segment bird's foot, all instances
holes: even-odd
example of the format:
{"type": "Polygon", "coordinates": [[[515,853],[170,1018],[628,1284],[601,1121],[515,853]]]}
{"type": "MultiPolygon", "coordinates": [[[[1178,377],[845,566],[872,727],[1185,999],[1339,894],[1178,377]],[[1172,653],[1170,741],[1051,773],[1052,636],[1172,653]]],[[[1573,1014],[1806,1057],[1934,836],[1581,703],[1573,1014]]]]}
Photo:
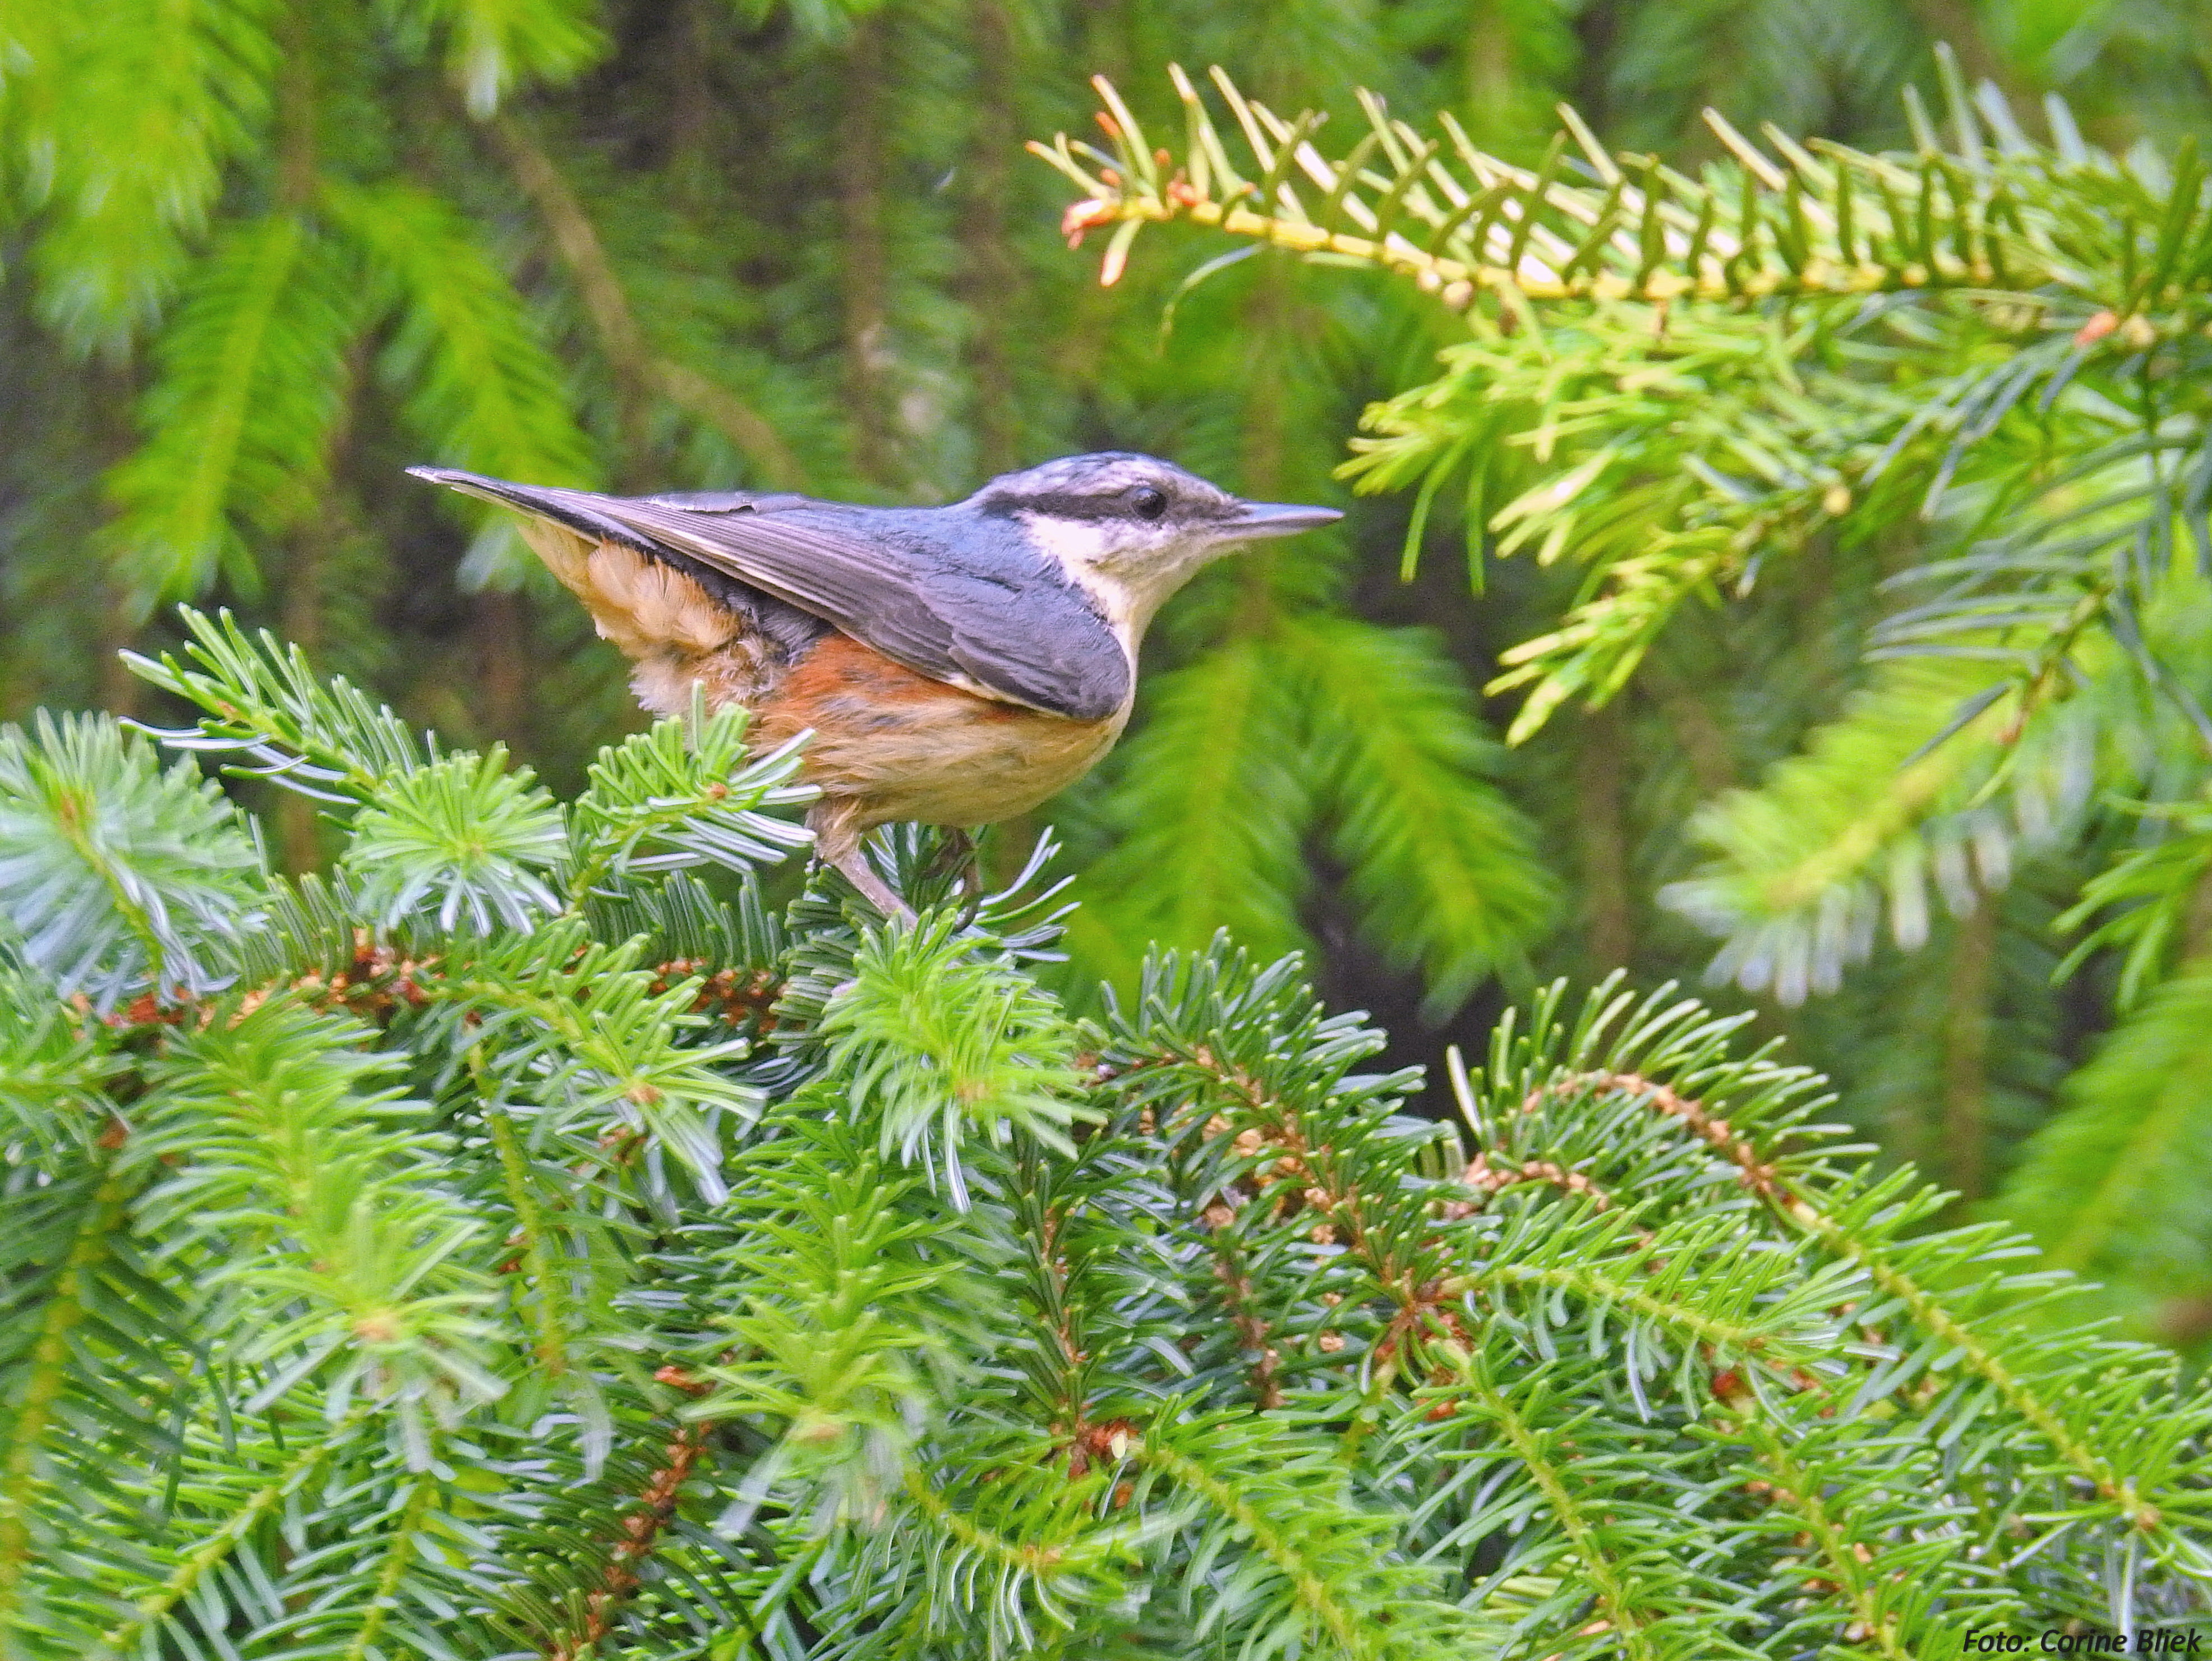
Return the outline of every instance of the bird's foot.
{"type": "Polygon", "coordinates": [[[857,826],[861,805],[854,799],[826,796],[808,812],[806,823],[815,837],[815,858],[837,869],[883,916],[910,929],[917,922],[916,914],[882,878],[866,859],[862,840],[865,831],[857,826]]]}
{"type": "Polygon", "coordinates": [[[946,829],[943,842],[924,872],[925,879],[957,873],[963,908],[961,920],[963,925],[973,921],[980,909],[984,895],[980,847],[975,835],[965,829],[956,827],[946,829]]]}

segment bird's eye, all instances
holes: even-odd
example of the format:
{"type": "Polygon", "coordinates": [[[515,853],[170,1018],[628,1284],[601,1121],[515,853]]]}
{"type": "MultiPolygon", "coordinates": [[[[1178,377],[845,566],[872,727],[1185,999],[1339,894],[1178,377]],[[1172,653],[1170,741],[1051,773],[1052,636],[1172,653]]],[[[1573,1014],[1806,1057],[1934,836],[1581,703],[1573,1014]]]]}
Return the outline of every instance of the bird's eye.
{"type": "Polygon", "coordinates": [[[1160,519],[1166,511],[1168,502],[1164,494],[1156,489],[1139,486],[1131,492],[1130,500],[1133,509],[1142,520],[1155,520],[1160,519]]]}

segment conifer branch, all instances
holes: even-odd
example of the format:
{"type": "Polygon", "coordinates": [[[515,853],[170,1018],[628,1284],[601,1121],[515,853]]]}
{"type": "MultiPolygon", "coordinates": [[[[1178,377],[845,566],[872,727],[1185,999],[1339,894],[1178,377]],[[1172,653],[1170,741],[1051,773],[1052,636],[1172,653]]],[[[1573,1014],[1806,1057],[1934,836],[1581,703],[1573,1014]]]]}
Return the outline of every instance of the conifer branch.
{"type": "Polygon", "coordinates": [[[1152,1468],[1205,1500],[1208,1505],[1249,1535],[1258,1548],[1286,1579],[1297,1600],[1346,1657],[1364,1658],[1377,1652],[1364,1625],[1339,1603],[1328,1580],[1309,1569],[1306,1554],[1265,1513],[1203,1463],[1170,1446],[1140,1439],[1130,1443],[1129,1457],[1139,1464],[1152,1468]]]}
{"type": "Polygon", "coordinates": [[[1297,843],[1315,815],[1311,780],[1297,765],[1297,708],[1288,678],[1273,672],[1266,640],[1243,637],[1220,646],[1198,662],[1153,682],[1152,715],[1125,751],[1132,784],[1123,803],[1131,814],[1130,833],[1089,876],[1085,887],[1115,938],[1118,958],[1095,964],[1102,972],[1127,970],[1149,940],[1195,947],[1224,926],[1262,952],[1294,949],[1301,941],[1295,910],[1309,881],[1297,843]],[[1116,896],[1137,895],[1142,904],[1117,903],[1116,896]]]}
{"type": "Polygon", "coordinates": [[[155,733],[172,747],[243,753],[261,776],[326,800],[359,800],[384,779],[424,767],[434,754],[384,705],[376,705],[342,676],[325,680],[313,673],[298,646],[283,646],[266,630],[250,638],[227,610],[211,618],[185,606],[179,612],[191,637],[182,660],[166,653],[159,661],[126,653],[125,663],[138,677],[205,711],[197,731],[155,733]]]}
{"type": "Polygon", "coordinates": [[[143,745],[101,718],[51,716],[40,711],[30,733],[0,727],[0,856],[9,879],[0,889],[0,917],[28,966],[67,995],[82,995],[103,1012],[142,992],[161,1001],[205,995],[226,983],[223,958],[257,922],[260,852],[237,812],[188,761],[162,770],[143,745]]]}
{"type": "MultiPolygon", "coordinates": [[[[2185,530],[2204,554],[2206,317],[2212,316],[2212,187],[2193,143],[2166,158],[2094,149],[2054,100],[2048,140],[2029,135],[1993,88],[1971,91],[1941,53],[1946,121],[1911,105],[1913,148],[1880,155],[1707,119],[1725,159],[1696,174],[1603,147],[1570,108],[1543,162],[1522,168],[1478,149],[1448,116],[1421,135],[1363,94],[1364,130],[1331,146],[1317,114],[1278,115],[1215,71],[1211,93],[1170,69],[1185,119],[1180,143],[1146,138],[1119,91],[1097,81],[1104,144],[1032,145],[1080,191],[1062,229],[1109,236],[1103,279],[1118,279],[1146,226],[1181,221],[1328,263],[1375,265],[1466,315],[1467,338],[1445,346],[1438,374],[1369,410],[1343,472],[1364,490],[1415,489],[1407,572],[1434,508],[1462,496],[1472,575],[1491,555],[1577,561],[1589,572],[1567,615],[1505,651],[1490,691],[1523,695],[1508,740],[1528,741],[1568,702],[1607,707],[1695,601],[1744,599],[1779,560],[1892,543],[1915,550],[1867,644],[1875,685],[1757,790],[1733,792],[1693,821],[1714,856],[1662,897],[1721,941],[1715,971],[1789,1003],[1837,989],[1885,933],[1908,952],[1929,937],[1931,891],[1979,937],[1999,925],[1989,904],[2018,865],[2104,817],[2097,792],[2166,791],[2151,756],[2212,743],[2187,611],[2202,609],[2202,577],[2175,556],[2185,530]],[[2151,743],[2125,737],[2147,693],[2159,707],[2151,743]]],[[[2145,913],[2126,988],[2135,996],[2175,926],[2171,890],[2145,913]]],[[[1956,1030],[1948,1095],[1969,1129],[1981,1093],[1969,1019],[1956,1030]]]]}
{"type": "Polygon", "coordinates": [[[1604,1618],[1601,1624],[1580,1631],[1608,1633],[1621,1645],[1621,1652],[1639,1661],[1655,1661],[1657,1654],[1628,1583],[1602,1540],[1603,1524],[1589,1515],[1552,1451],[1552,1440],[1524,1419],[1515,1404],[1476,1376],[1467,1359],[1442,1352],[1448,1366],[1457,1360],[1458,1381],[1467,1397],[1500,1433],[1528,1476],[1546,1497],[1550,1512],[1565,1532],[1590,1582],[1604,1618]]]}
{"type": "Polygon", "coordinates": [[[544,1649],[549,1661],[577,1661],[610,1635],[619,1610],[640,1589],[642,1568],[675,1516],[685,1487],[705,1453],[710,1427],[696,1424],[680,1427],[672,1435],[664,1451],[664,1462],[653,1473],[623,1522],[623,1538],[614,1544],[592,1589],[584,1595],[580,1618],[574,1627],[552,1637],[544,1649]]]}
{"type": "Polygon", "coordinates": [[[159,1586],[137,1598],[126,1620],[106,1630],[100,1638],[101,1654],[126,1655],[139,1635],[167,1618],[178,1605],[191,1598],[203,1580],[219,1567],[256,1529],[305,1486],[335,1453],[349,1443],[374,1409],[365,1402],[309,1440],[271,1477],[244,1499],[217,1531],[180,1555],[175,1567],[159,1586]]]}
{"type": "Polygon", "coordinates": [[[421,186],[398,179],[370,186],[325,179],[318,205],[356,249],[382,300],[399,313],[377,368],[404,392],[404,417],[416,442],[443,461],[501,477],[586,484],[594,482],[588,441],[578,424],[561,368],[543,341],[536,320],[471,224],[449,204],[421,186]]]}
{"type": "Polygon", "coordinates": [[[575,930],[557,935],[575,955],[523,981],[513,977],[514,958],[482,958],[429,986],[451,1020],[500,1014],[525,1019],[559,1046],[563,1056],[558,1067],[541,1075],[529,1064],[542,1054],[531,1043],[501,1058],[501,1068],[544,1101],[573,1095],[573,1110],[586,1113],[612,1110],[619,1122],[637,1129],[650,1127],[705,1191],[719,1198],[724,1191],[720,1150],[707,1131],[702,1115],[717,1108],[750,1117],[757,1110],[757,1093],[732,1080],[715,1065],[744,1049],[738,1040],[695,1047],[678,1043],[677,1033],[700,1021],[690,1011],[699,983],[689,979],[655,996],[647,991],[651,977],[632,964],[632,952],[585,945],[575,930]]]}
{"type": "MultiPolygon", "coordinates": [[[[1437,1290],[1445,1296],[1456,1297],[1502,1286],[1526,1286],[1573,1292],[1592,1305],[1626,1309],[1671,1327],[1722,1356],[1740,1359],[1764,1356],[1771,1363],[1784,1364],[1810,1351],[1785,1329],[1763,1323],[1720,1318],[1681,1301],[1656,1294],[1635,1282],[1588,1266],[1504,1262],[1444,1279],[1437,1290]]],[[[1626,1260],[1627,1266],[1649,1269],[1663,1262],[1668,1244],[1655,1236],[1643,1243],[1638,1255],[1626,1260]]]]}
{"type": "MultiPolygon", "coordinates": [[[[488,914],[483,937],[411,915],[379,938],[380,895],[352,879],[264,884],[267,937],[232,947],[231,985],[100,1011],[29,967],[0,975],[0,1106],[29,1177],[0,1262],[0,1367],[15,1408],[0,1477],[14,1602],[82,1650],[112,1653],[250,1630],[271,1651],[421,1645],[570,1657],[678,1632],[787,1650],[1304,1647],[1413,1661],[1471,1650],[1755,1655],[1814,1640],[1918,1655],[1970,1623],[2197,1596],[2212,1581],[2205,1409],[2144,1354],[2065,1325],[2060,1281],[1992,1270],[2016,1245],[1995,1228],[1914,1233],[1942,1202],[1908,1173],[1877,1180],[1809,1119],[1821,1086],[1689,999],[1601,987],[1577,1012],[1556,987],[1499,1025],[1484,1070],[1453,1074],[1473,1140],[1400,1111],[1414,1075],[1367,1072],[1382,1036],[1316,1007],[1292,959],[1258,968],[1227,946],[1149,964],[1133,1004],[1073,1023],[1028,967],[1053,939],[1028,897],[994,896],[963,921],[922,832],[886,838],[885,864],[928,908],[919,931],[866,932],[818,876],[773,921],[751,873],[776,845],[726,853],[732,901],[679,865],[727,829],[690,768],[742,769],[733,736],[669,728],[607,753],[583,800],[532,800],[526,818],[604,851],[573,916],[488,914]],[[106,1153],[138,1183],[86,1220],[106,1153]],[[129,1104],[130,1139],[100,1152],[106,1103],[129,1104]]],[[[317,734],[361,818],[415,801],[440,752],[317,688],[280,687],[282,656],[259,651],[207,681],[246,733],[317,734]]],[[[112,762],[100,746],[47,755],[67,790],[112,762]]],[[[27,849],[68,841],[35,819],[15,833],[27,849]]],[[[190,792],[146,812],[190,819],[190,792]]]]}
{"type": "MultiPolygon", "coordinates": [[[[1518,1183],[1542,1183],[1566,1194],[1588,1197],[1593,1209],[1601,1212],[1611,1209],[1615,1202],[1613,1196],[1580,1171],[1570,1171],[1550,1161],[1532,1159],[1516,1167],[1509,1163],[1493,1166],[1486,1153],[1478,1153],[1458,1177],[1461,1183],[1486,1196],[1495,1195],[1518,1183]]],[[[1449,1218],[1469,1214],[1476,1208],[1472,1202],[1448,1202],[1445,1214],[1449,1218]],[[1465,1206],[1465,1211],[1454,1210],[1455,1206],[1465,1206]]]]}
{"type": "Polygon", "coordinates": [[[1475,149],[1448,119],[1440,138],[1418,146],[1402,143],[1379,98],[1364,100],[1372,135],[1341,160],[1328,160],[1309,139],[1315,117],[1288,123],[1212,70],[1214,86],[1238,118],[1250,163],[1241,172],[1195,85],[1170,65],[1189,128],[1183,155],[1154,151],[1110,82],[1095,78],[1111,155],[1066,137],[1029,147],[1085,192],[1062,222],[1072,241],[1094,228],[1119,227],[1101,280],[1118,278],[1135,228],[1180,220],[1300,252],[1371,263],[1407,277],[1462,310],[1479,294],[1509,294],[1527,303],[1741,301],[1788,296],[1850,297],[1936,289],[2075,290],[2102,300],[2120,315],[2186,305],[2212,278],[2212,240],[2198,234],[2197,176],[2184,173],[2170,203],[2126,179],[2129,246],[2141,248],[2144,221],[2162,229],[2123,292],[2085,270],[2083,236],[2117,234],[2112,174],[2069,169],[2047,150],[1965,149],[1877,156],[1820,140],[1773,160],[1711,112],[1706,119],[1738,165],[1739,179],[1692,179],[1644,157],[1607,153],[1566,106],[1560,119],[1584,153],[1587,183],[1571,183],[1555,160],[1532,172],[1475,149]],[[1301,188],[1322,193],[1319,211],[1308,211],[1301,188]]]}
{"type": "Polygon", "coordinates": [[[384,1559],[358,1628],[344,1652],[344,1661],[363,1661],[379,1652],[378,1641],[420,1544],[420,1536],[442,1482],[434,1470],[425,1469],[413,1477],[406,1501],[400,1506],[384,1551],[384,1559]]]}
{"type": "Polygon", "coordinates": [[[1884,1606],[1878,1583],[1893,1571],[1856,1538],[1862,1532],[1832,1504],[1823,1477],[1808,1469],[1795,1457],[1776,1426],[1766,1419],[1754,1391],[1737,1388],[1723,1397],[1739,1415],[1735,1430],[1769,1474],[1767,1492],[1789,1505],[1818,1551],[1833,1595],[1845,1603],[1850,1619],[1842,1634],[1844,1642],[1868,1644],[1889,1661],[1912,1661],[1912,1652],[1900,1646],[1897,1620],[1884,1606]]]}
{"type": "Polygon", "coordinates": [[[1996,1342],[1964,1323],[1940,1298],[1876,1245],[1858,1239],[1836,1220],[1802,1198],[1793,1196],[1784,1203],[1784,1213],[1814,1235],[1839,1256],[1863,1266],[1877,1288],[1896,1299],[1928,1333],[1956,1349],[1965,1365],[1993,1384],[2003,1401],[2036,1431],[2063,1462],[2082,1478],[2131,1525],[2147,1535],[2166,1526],[2166,1518],[2153,1497],[2139,1494],[2134,1479],[2120,1472],[2105,1455],[2094,1449],[2032,1378],[2023,1377],[2007,1363],[1996,1342]]]}
{"type": "Polygon", "coordinates": [[[2192,1195],[2170,1190],[2165,1175],[2190,1162],[2208,1127],[2207,1068],[2212,1065],[2212,962],[2185,961],[2108,1036],[2098,1055],[2068,1082],[2066,1112],[2036,1135],[2005,1187],[2002,1211],[2037,1237],[2054,1265],[2114,1279],[2130,1292],[2156,1294],[2161,1281],[2185,1272],[2197,1208],[2192,1195]]]}
{"type": "MultiPolygon", "coordinates": [[[[1565,1074],[1542,1086],[1544,1092],[1619,1092],[1680,1123],[1737,1166],[1742,1183],[1790,1222],[1811,1233],[1838,1257],[1862,1267],[1879,1290],[1898,1299],[1916,1322],[1948,1347],[1955,1345],[1966,1365],[1985,1378],[2060,1456],[2136,1526],[2148,1531],[2160,1525],[2157,1505],[2136,1495],[2133,1482],[2088,1445],[2081,1430],[2005,1360],[1990,1340],[1973,1331],[1947,1307],[1941,1296],[1918,1281],[1875,1242],[1861,1238],[1810,1199],[1748,1140],[1699,1104],[1662,1085],[1630,1074],[1565,1074]]],[[[1747,1358],[1760,1351],[1760,1365],[1771,1365],[1778,1358],[1765,1342],[1750,1343],[1737,1334],[1731,1353],[1747,1358]]],[[[1532,1095],[1522,1110],[1528,1111],[1541,1098],[1532,1095]]]]}
{"type": "Polygon", "coordinates": [[[535,1332],[534,1354],[549,1377],[559,1378],[569,1371],[568,1341],[571,1323],[565,1306],[561,1268],[547,1239],[547,1227],[511,1116],[486,1077],[480,1055],[472,1053],[470,1066],[484,1101],[484,1121],[499,1159],[506,1198],[516,1218],[515,1234],[507,1243],[519,1252],[519,1267],[526,1268],[535,1332]]]}
{"type": "Polygon", "coordinates": [[[919,1470],[910,1468],[907,1473],[904,1492],[935,1524],[966,1548],[993,1558],[1014,1573],[1040,1580],[1048,1579],[1062,1567],[1065,1553],[1056,1545],[1026,1542],[1007,1537],[978,1524],[974,1518],[938,1494],[919,1470]]]}
{"type": "Polygon", "coordinates": [[[88,1318],[96,1267],[106,1257],[127,1202],[141,1184],[117,1153],[124,1140],[119,1119],[99,1141],[90,1156],[86,1200],[75,1235],[44,1300],[37,1335],[31,1346],[0,1447],[0,1631],[8,1630],[22,1603],[33,1540],[33,1507],[42,1487],[43,1445],[72,1384],[72,1331],[88,1318]]]}
{"type": "Polygon", "coordinates": [[[483,130],[542,219],[561,258],[572,273],[620,391],[629,465],[639,465],[645,444],[643,401],[655,391],[720,430],[771,485],[789,490],[804,482],[799,463],[774,427],[736,394],[693,369],[670,361],[654,352],[592,221],[553,158],[512,114],[501,114],[482,124],[483,130]]]}
{"type": "Polygon", "coordinates": [[[197,597],[222,574],[248,594],[260,585],[240,532],[285,531],[325,506],[319,501],[331,435],[343,418],[348,348],[365,319],[347,260],[297,212],[282,210],[262,220],[228,228],[161,343],[161,376],[149,391],[141,414],[148,441],[110,475],[109,491],[122,512],[107,534],[142,618],[158,599],[197,597]]]}
{"type": "MultiPolygon", "coordinates": [[[[1770,1202],[1780,1202],[1775,1168],[1750,1141],[1737,1135],[1727,1121],[1710,1115],[1702,1102],[1685,1097],[1665,1083],[1627,1073],[1595,1072],[1583,1074],[1565,1073],[1539,1086],[1523,1101],[1521,1111],[1530,1112],[1548,1099],[1571,1098],[1588,1092],[1618,1095],[1678,1122],[1738,1167],[1743,1185],[1770,1202]]],[[[1574,1192],[1574,1183],[1564,1184],[1574,1192]]]]}
{"type": "Polygon", "coordinates": [[[1232,1230],[1225,1224],[1216,1232],[1215,1274],[1221,1285],[1223,1300],[1242,1348],[1255,1357],[1250,1367],[1250,1386],[1255,1408],[1263,1412],[1279,1409],[1285,1401],[1279,1380],[1280,1360],[1267,1317],[1257,1304],[1255,1284],[1240,1264],[1240,1245],[1232,1230]]]}

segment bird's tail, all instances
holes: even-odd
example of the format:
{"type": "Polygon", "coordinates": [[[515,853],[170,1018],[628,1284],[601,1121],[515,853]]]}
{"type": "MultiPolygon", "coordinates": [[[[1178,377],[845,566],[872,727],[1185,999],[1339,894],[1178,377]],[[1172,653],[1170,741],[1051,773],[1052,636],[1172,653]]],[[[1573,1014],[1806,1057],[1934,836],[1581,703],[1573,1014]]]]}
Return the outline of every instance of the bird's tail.
{"type": "Polygon", "coordinates": [[[518,484],[448,468],[419,465],[405,469],[410,476],[444,485],[470,496],[559,524],[595,540],[611,541],[649,553],[663,552],[661,546],[598,507],[616,500],[593,492],[518,484]]]}

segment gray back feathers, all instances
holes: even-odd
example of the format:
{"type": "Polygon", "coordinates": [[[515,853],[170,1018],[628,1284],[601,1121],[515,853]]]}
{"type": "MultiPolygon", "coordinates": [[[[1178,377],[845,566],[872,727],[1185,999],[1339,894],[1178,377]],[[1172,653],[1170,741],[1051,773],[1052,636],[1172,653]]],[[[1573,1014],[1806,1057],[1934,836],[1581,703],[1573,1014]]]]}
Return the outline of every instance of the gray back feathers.
{"type": "Polygon", "coordinates": [[[508,483],[451,470],[417,468],[415,474],[690,568],[699,565],[826,623],[924,676],[1082,721],[1104,719],[1122,707],[1133,691],[1133,665],[1105,617],[1056,561],[1041,556],[1012,516],[988,510],[994,488],[1069,466],[1062,461],[997,481],[967,502],[944,508],[869,508],[786,495],[689,493],[637,498],[508,483]]]}

